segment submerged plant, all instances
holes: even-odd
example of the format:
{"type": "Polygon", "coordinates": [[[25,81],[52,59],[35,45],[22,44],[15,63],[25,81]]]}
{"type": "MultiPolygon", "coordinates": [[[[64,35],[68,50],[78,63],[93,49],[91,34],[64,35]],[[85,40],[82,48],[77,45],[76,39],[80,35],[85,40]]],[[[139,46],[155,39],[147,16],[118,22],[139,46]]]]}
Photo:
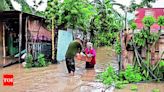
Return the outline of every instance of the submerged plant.
{"type": "Polygon", "coordinates": [[[137,91],[138,89],[139,88],[135,85],[132,85],[130,89],[133,91],[137,91]]]}
{"type": "Polygon", "coordinates": [[[124,79],[131,83],[132,82],[138,82],[144,79],[144,77],[142,75],[140,70],[129,65],[128,65],[125,71],[121,71],[120,76],[122,76],[122,78],[126,78],[124,79]]]}
{"type": "MultiPolygon", "coordinates": [[[[140,70],[129,65],[128,66],[125,71],[121,70],[119,74],[116,72],[112,66],[109,66],[103,73],[99,74],[98,78],[106,85],[115,85],[115,87],[119,89],[124,88],[125,85],[124,84],[135,82],[138,82],[144,79],[144,78],[140,72],[140,70]]],[[[137,87],[133,88],[136,89],[136,88],[137,87]]]]}
{"type": "Polygon", "coordinates": [[[151,91],[153,92],[160,92],[160,90],[156,88],[151,91]]]}
{"type": "Polygon", "coordinates": [[[115,71],[114,70],[112,66],[109,66],[106,71],[101,74],[101,80],[102,80],[104,84],[109,85],[110,85],[118,80],[118,76],[117,76],[115,71]]]}
{"type": "Polygon", "coordinates": [[[42,66],[44,67],[47,66],[46,61],[44,55],[45,54],[39,54],[38,59],[38,61],[39,65],[38,63],[39,67],[43,67],[42,66]]]}
{"type": "Polygon", "coordinates": [[[25,67],[27,68],[31,68],[33,65],[33,58],[31,54],[27,54],[26,58],[25,59],[26,64],[25,67]]]}

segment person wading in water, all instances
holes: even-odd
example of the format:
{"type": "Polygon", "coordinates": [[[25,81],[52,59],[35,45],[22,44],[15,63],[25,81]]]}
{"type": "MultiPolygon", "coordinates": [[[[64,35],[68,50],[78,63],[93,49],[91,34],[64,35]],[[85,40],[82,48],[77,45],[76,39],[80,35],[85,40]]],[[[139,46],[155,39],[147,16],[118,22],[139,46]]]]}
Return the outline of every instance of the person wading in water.
{"type": "Polygon", "coordinates": [[[86,69],[94,68],[94,66],[96,63],[96,52],[94,48],[93,49],[93,44],[91,42],[87,42],[87,48],[85,49],[85,53],[87,56],[87,57],[91,58],[91,61],[90,62],[86,61],[86,69]]]}
{"type": "Polygon", "coordinates": [[[75,40],[70,43],[66,52],[65,59],[66,57],[66,64],[68,71],[69,74],[74,76],[75,68],[75,62],[74,58],[76,55],[76,54],[81,52],[82,50],[83,45],[82,47],[82,41],[80,36],[78,36],[75,40]]]}

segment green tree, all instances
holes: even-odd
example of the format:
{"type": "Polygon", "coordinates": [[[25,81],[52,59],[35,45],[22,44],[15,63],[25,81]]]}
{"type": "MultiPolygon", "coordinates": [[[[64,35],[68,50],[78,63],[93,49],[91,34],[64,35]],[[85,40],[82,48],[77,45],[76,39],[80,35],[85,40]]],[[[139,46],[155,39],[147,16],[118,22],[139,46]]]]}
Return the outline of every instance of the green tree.
{"type": "MultiPolygon", "coordinates": [[[[34,6],[29,6],[27,2],[25,1],[27,0],[13,0],[15,1],[21,5],[21,11],[27,13],[33,14],[34,15],[43,16],[43,12],[40,12],[36,10],[37,8],[38,6],[39,8],[39,4],[40,6],[43,2],[44,1],[40,0],[37,4],[35,0],[33,0],[34,6]]],[[[2,0],[2,2],[0,4],[0,11],[10,10],[14,10],[14,8],[10,0],[2,0]]]]}
{"type": "Polygon", "coordinates": [[[93,38],[94,39],[92,39],[97,46],[103,46],[108,45],[108,46],[110,45],[116,40],[117,32],[121,29],[122,25],[122,19],[123,19],[121,15],[120,17],[120,14],[113,9],[111,1],[107,0],[102,0],[104,1],[99,0],[95,0],[94,2],[96,10],[97,10],[97,13],[93,18],[90,23],[91,23],[90,30],[91,34],[93,38]],[[94,33],[95,30],[95,35],[94,33]]]}
{"type": "Polygon", "coordinates": [[[10,5],[5,1],[7,0],[2,0],[0,4],[0,11],[9,10],[10,10],[10,5]]]}
{"type": "Polygon", "coordinates": [[[161,32],[161,27],[164,26],[164,16],[159,16],[158,19],[158,25],[160,26],[160,30],[161,32]]]}
{"type": "MultiPolygon", "coordinates": [[[[155,78],[155,79],[159,78],[161,73],[159,72],[159,68],[156,67],[160,64],[158,63],[156,63],[155,66],[150,64],[151,60],[151,58],[150,51],[151,53],[150,47],[156,48],[155,47],[155,45],[158,41],[161,34],[161,27],[158,32],[159,33],[150,32],[150,28],[156,21],[154,17],[150,16],[145,16],[143,20],[142,21],[144,25],[144,28],[138,33],[134,34],[134,40],[133,40],[135,45],[138,47],[142,47],[146,48],[146,58],[144,63],[142,57],[141,60],[141,65],[139,66],[143,68],[141,69],[143,73],[146,78],[147,79],[151,78],[155,78]],[[144,65],[144,66],[140,66],[142,65],[144,65]]],[[[160,24],[160,27],[164,25],[164,20],[163,22],[164,17],[163,16],[159,16],[157,22],[159,26],[160,24]]],[[[135,56],[138,57],[138,54],[135,56]]],[[[160,62],[160,61],[161,60],[157,61],[160,62]]],[[[140,62],[139,60],[138,62],[140,62]]]]}
{"type": "Polygon", "coordinates": [[[25,1],[27,0],[14,0],[17,2],[21,5],[22,9],[22,11],[28,13],[32,13],[34,15],[39,11],[36,10],[39,6],[40,5],[43,3],[43,2],[44,1],[40,0],[37,4],[35,0],[33,0],[34,5],[33,6],[29,6],[27,2],[25,1]]]}
{"type": "Polygon", "coordinates": [[[60,28],[61,28],[68,29],[66,28],[76,29],[87,30],[87,29],[91,16],[93,16],[95,11],[94,10],[93,6],[89,4],[87,0],[65,0],[62,2],[57,1],[59,0],[49,0],[48,2],[48,6],[46,10],[45,15],[49,22],[51,21],[52,17],[53,17],[56,19],[54,20],[56,25],[60,28]]]}
{"type": "MultiPolygon", "coordinates": [[[[145,27],[151,27],[155,22],[155,18],[152,16],[145,16],[142,21],[144,23],[145,27]]],[[[149,28],[149,30],[150,30],[150,29],[149,28]]]]}
{"type": "Polygon", "coordinates": [[[142,0],[140,4],[137,4],[135,1],[137,0],[131,0],[130,11],[131,12],[135,11],[137,8],[141,8],[145,7],[150,8],[152,7],[151,3],[154,3],[158,0],[142,0]]]}

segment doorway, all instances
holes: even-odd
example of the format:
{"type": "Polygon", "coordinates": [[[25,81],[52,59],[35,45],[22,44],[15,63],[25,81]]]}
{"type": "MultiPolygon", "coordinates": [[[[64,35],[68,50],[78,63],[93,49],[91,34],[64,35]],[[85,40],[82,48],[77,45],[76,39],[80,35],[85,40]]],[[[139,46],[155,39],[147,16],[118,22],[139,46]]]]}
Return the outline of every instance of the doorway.
{"type": "MultiPolygon", "coordinates": [[[[6,48],[6,56],[13,57],[14,57],[14,55],[19,53],[19,20],[17,19],[13,20],[12,19],[8,20],[5,24],[5,36],[6,42],[5,40],[6,48]]],[[[22,45],[21,50],[24,50],[25,48],[25,29],[24,31],[25,27],[25,23],[26,22],[22,21],[22,45]]]]}

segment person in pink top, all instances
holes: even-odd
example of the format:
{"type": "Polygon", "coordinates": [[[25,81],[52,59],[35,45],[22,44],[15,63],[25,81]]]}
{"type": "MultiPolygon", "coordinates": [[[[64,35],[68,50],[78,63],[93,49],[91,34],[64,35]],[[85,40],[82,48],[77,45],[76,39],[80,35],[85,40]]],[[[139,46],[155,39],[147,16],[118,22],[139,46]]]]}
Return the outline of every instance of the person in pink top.
{"type": "Polygon", "coordinates": [[[85,49],[85,53],[87,56],[87,57],[91,58],[91,61],[90,62],[86,61],[86,68],[94,68],[94,66],[96,63],[96,52],[94,48],[93,47],[93,46],[91,42],[87,42],[87,47],[85,49]]]}

